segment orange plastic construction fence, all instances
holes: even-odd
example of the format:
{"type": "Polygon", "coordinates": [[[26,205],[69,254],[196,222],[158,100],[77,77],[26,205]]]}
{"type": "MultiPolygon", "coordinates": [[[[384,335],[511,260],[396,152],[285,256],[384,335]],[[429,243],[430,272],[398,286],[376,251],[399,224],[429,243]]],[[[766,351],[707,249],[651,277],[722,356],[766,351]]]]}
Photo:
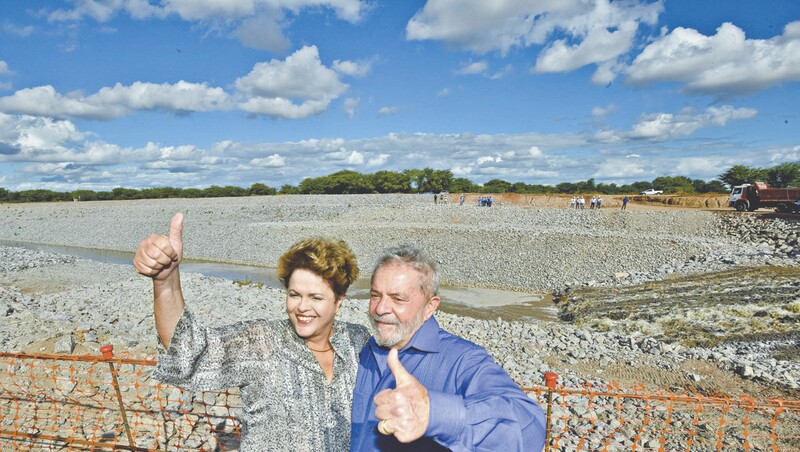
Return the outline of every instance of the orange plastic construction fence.
{"type": "Polygon", "coordinates": [[[547,442],[545,450],[590,451],[800,451],[800,400],[759,400],[745,396],[730,398],[723,395],[713,397],[675,392],[664,389],[647,392],[643,385],[636,385],[632,391],[622,391],[616,384],[597,389],[587,382],[582,389],[557,387],[553,373],[546,373],[546,387],[522,388],[530,394],[534,394],[547,412],[547,442]]]}
{"type": "MultiPolygon", "coordinates": [[[[115,357],[107,345],[102,356],[38,355],[0,352],[0,450],[129,450],[133,451],[182,450],[224,451],[239,449],[241,400],[237,391],[191,393],[156,382],[149,377],[156,361],[149,359],[129,359],[124,355],[115,357]]],[[[523,389],[547,410],[547,450],[572,451],[800,451],[800,401],[774,400],[763,401],[747,397],[731,398],[672,393],[668,391],[647,392],[641,385],[625,392],[615,386],[572,388],[557,387],[557,375],[548,372],[545,385],[523,389]]]]}

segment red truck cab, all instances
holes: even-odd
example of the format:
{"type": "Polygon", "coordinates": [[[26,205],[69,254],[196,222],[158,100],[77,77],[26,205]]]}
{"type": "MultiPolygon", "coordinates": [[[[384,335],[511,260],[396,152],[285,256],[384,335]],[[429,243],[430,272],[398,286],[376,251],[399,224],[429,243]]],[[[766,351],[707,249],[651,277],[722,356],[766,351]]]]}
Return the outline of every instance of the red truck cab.
{"type": "Polygon", "coordinates": [[[734,208],[738,211],[754,211],[760,207],[773,208],[781,212],[796,212],[800,211],[800,188],[770,188],[766,183],[760,182],[755,182],[751,184],[745,184],[733,187],[729,199],[729,206],[734,208]]]}

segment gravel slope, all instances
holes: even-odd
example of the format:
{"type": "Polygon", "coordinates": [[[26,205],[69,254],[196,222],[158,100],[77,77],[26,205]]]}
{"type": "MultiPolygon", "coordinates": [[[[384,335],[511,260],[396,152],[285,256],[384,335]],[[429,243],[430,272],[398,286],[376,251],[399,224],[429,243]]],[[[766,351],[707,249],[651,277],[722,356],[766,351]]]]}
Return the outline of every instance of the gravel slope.
{"type": "Polygon", "coordinates": [[[704,211],[620,211],[615,209],[583,210],[433,205],[425,195],[342,195],[338,196],[285,196],[188,200],[149,200],[141,201],[0,205],[0,239],[128,251],[134,251],[139,241],[152,232],[166,232],[171,215],[178,210],[185,213],[184,241],[186,257],[231,262],[245,262],[272,266],[280,254],[299,238],[317,234],[347,240],[355,250],[363,269],[369,270],[381,248],[406,241],[421,245],[442,263],[443,280],[457,285],[552,290],[571,283],[607,279],[620,272],[653,272],[663,265],[684,262],[691,257],[731,246],[729,242],[715,235],[714,215],[704,211]]]}

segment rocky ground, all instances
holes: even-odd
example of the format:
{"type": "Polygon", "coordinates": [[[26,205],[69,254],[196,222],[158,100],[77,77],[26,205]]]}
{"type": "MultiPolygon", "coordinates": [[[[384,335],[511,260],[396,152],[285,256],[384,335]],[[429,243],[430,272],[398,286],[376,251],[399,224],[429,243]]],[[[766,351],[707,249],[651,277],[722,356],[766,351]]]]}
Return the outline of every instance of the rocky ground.
{"type": "MultiPolygon", "coordinates": [[[[354,195],[11,205],[0,205],[0,239],[132,251],[143,237],[154,231],[164,231],[174,210],[186,213],[186,254],[191,257],[232,262],[271,263],[297,238],[318,234],[347,240],[355,250],[366,274],[381,247],[409,240],[426,247],[441,263],[445,280],[453,284],[555,292],[562,321],[558,322],[487,320],[443,313],[437,314],[444,327],[485,346],[521,386],[541,385],[545,371],[556,371],[566,386],[577,387],[588,381],[600,385],[615,381],[627,388],[639,383],[652,387],[682,388],[707,393],[746,394],[757,397],[796,397],[800,387],[798,265],[798,221],[749,214],[723,215],[697,210],[604,209],[579,211],[503,204],[490,208],[451,205],[435,206],[426,196],[354,195]]],[[[0,258],[0,349],[12,351],[92,353],[104,342],[133,353],[150,354],[156,352],[151,316],[149,281],[135,274],[130,266],[112,265],[3,245],[0,258]]],[[[187,301],[211,323],[232,322],[258,312],[270,318],[283,316],[281,290],[189,274],[185,278],[187,301]]],[[[366,303],[349,299],[342,315],[347,320],[366,323],[366,303]]]]}

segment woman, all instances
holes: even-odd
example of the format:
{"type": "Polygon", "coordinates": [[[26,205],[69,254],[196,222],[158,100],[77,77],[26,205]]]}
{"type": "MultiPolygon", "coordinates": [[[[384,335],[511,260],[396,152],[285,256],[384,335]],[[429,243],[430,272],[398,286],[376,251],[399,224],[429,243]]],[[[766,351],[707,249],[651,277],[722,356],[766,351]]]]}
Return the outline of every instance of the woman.
{"type": "Polygon", "coordinates": [[[316,451],[349,449],[351,405],[359,352],[371,333],[363,326],[336,321],[335,316],[344,299],[349,285],[357,278],[359,271],[354,254],[343,241],[336,242],[318,238],[299,241],[280,257],[277,274],[287,290],[286,305],[288,320],[251,320],[217,328],[206,327],[185,307],[178,268],[182,258],[182,216],[179,212],[172,218],[169,236],[154,234],[142,241],[134,257],[134,265],[138,272],[153,279],[156,328],[166,351],[161,354],[154,376],[158,380],[194,391],[240,387],[244,413],[241,451],[270,450],[316,451]]]}

